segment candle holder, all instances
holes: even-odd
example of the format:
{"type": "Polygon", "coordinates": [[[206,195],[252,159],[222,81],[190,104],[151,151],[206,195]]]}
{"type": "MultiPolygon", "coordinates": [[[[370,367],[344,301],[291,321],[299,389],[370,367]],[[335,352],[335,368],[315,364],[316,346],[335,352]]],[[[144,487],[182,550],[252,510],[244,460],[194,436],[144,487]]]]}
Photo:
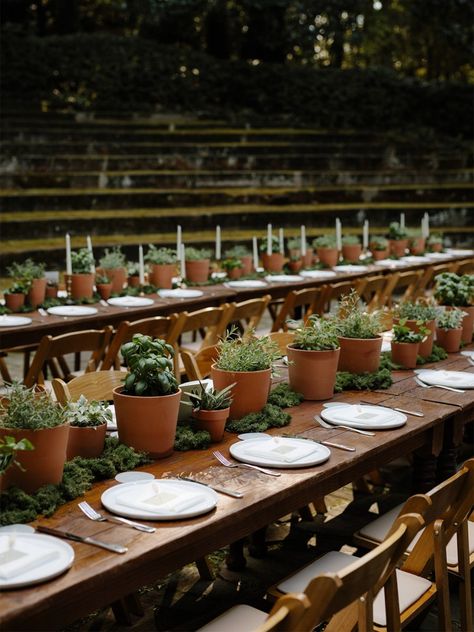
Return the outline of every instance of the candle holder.
{"type": "Polygon", "coordinates": [[[65,272],[64,277],[65,288],[67,295],[68,298],[71,298],[72,275],[73,274],[68,274],[66,273],[65,272]]]}

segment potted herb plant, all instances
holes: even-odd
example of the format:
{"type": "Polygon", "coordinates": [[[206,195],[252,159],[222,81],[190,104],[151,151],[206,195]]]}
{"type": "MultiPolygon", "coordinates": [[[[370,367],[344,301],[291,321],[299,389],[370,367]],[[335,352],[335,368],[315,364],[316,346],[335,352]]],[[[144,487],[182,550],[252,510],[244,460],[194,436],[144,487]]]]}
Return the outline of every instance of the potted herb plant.
{"type": "Polygon", "coordinates": [[[252,256],[249,250],[246,246],[242,245],[236,245],[231,248],[225,251],[224,255],[226,259],[229,258],[236,258],[241,260],[242,266],[242,275],[247,275],[251,274],[253,267],[252,256]]]}
{"type": "Polygon", "coordinates": [[[389,226],[389,235],[388,233],[391,254],[397,257],[404,257],[409,242],[408,238],[408,234],[405,228],[401,227],[398,222],[392,222],[389,226]]]}
{"type": "Polygon", "coordinates": [[[443,238],[442,234],[438,233],[431,233],[427,241],[428,250],[431,252],[441,252],[443,249],[443,238]]]}
{"type": "Polygon", "coordinates": [[[459,309],[455,308],[450,310],[445,309],[440,312],[436,320],[436,334],[437,342],[447,353],[454,353],[459,351],[463,332],[463,321],[465,313],[459,309]]]}
{"type": "Polygon", "coordinates": [[[280,251],[280,245],[278,237],[272,234],[271,243],[271,254],[268,254],[267,247],[267,237],[263,238],[260,243],[260,249],[262,260],[262,264],[265,270],[269,272],[280,272],[283,270],[284,262],[284,256],[280,251]]]}
{"type": "Polygon", "coordinates": [[[126,258],[119,246],[115,246],[110,250],[106,248],[105,253],[99,260],[99,267],[97,272],[108,277],[112,284],[112,293],[120,293],[123,289],[126,282],[127,275],[126,264],[126,258]]]}
{"type": "Polygon", "coordinates": [[[30,306],[34,308],[43,303],[45,299],[47,281],[45,275],[45,263],[35,263],[30,257],[23,262],[21,263],[14,262],[8,269],[9,276],[18,280],[22,280],[28,283],[29,287],[27,297],[27,301],[30,306]]]}
{"type": "Polygon", "coordinates": [[[295,261],[301,258],[301,239],[296,237],[294,238],[290,238],[287,243],[288,250],[288,254],[290,259],[295,261]]]}
{"type": "Polygon", "coordinates": [[[48,280],[47,282],[45,294],[45,298],[48,299],[52,299],[57,298],[58,292],[58,284],[56,281],[48,280]]]}
{"type": "Polygon", "coordinates": [[[140,334],[134,334],[132,341],[121,346],[121,353],[129,371],[123,387],[114,388],[114,400],[119,440],[124,444],[139,450],[148,452],[154,459],[169,456],[173,451],[181,393],[173,369],[174,348],[163,340],[140,334]]]}
{"type": "Polygon", "coordinates": [[[277,344],[267,336],[259,338],[255,337],[252,332],[241,338],[234,336],[236,331],[232,330],[227,338],[221,340],[218,346],[218,358],[211,368],[211,376],[215,388],[221,390],[235,383],[232,392],[233,399],[230,410],[230,418],[238,419],[251,412],[258,412],[266,405],[271,383],[271,370],[272,364],[281,354],[277,344]]]}
{"type": "Polygon", "coordinates": [[[416,368],[417,359],[419,351],[419,346],[423,339],[430,331],[424,327],[421,322],[417,323],[419,330],[418,334],[406,325],[406,319],[402,318],[398,323],[393,326],[393,338],[391,344],[391,354],[393,362],[407,369],[411,369],[416,368]]]}
{"type": "Polygon", "coordinates": [[[188,395],[193,408],[193,415],[197,429],[208,431],[211,437],[211,442],[218,442],[222,440],[224,433],[225,425],[230,413],[230,406],[232,402],[231,392],[234,384],[231,384],[221,390],[211,389],[207,391],[205,386],[200,382],[200,391],[193,391],[188,395]]]}
{"type": "MultiPolygon", "coordinates": [[[[26,439],[22,439],[18,440],[11,436],[6,435],[0,438],[0,479],[9,467],[15,466],[22,469],[22,465],[16,458],[16,454],[18,451],[33,450],[34,447],[30,441],[26,439]]],[[[0,489],[2,488],[1,481],[0,483],[0,489]]]]}
{"type": "Polygon", "coordinates": [[[372,236],[369,246],[372,256],[374,260],[381,260],[387,258],[389,251],[389,242],[385,237],[381,236],[372,236]]]}
{"type": "Polygon", "coordinates": [[[291,272],[295,274],[296,274],[300,271],[303,266],[303,260],[301,256],[295,256],[290,254],[290,258],[288,262],[288,266],[291,272]]]}
{"type": "Polygon", "coordinates": [[[379,367],[382,342],[380,317],[378,313],[367,313],[359,309],[359,295],[353,289],[351,293],[342,297],[339,304],[338,317],[339,343],[341,348],[339,357],[338,370],[357,374],[367,372],[372,373],[377,371],[379,367]]]}
{"type": "Polygon", "coordinates": [[[197,283],[203,283],[207,282],[209,276],[211,255],[211,251],[207,249],[197,249],[193,247],[187,247],[185,250],[185,262],[186,280],[197,283]]]}
{"type": "Polygon", "coordinates": [[[98,292],[102,300],[107,300],[110,298],[112,291],[112,283],[110,279],[105,275],[100,274],[96,274],[95,280],[95,284],[98,292]]]}
{"type": "Polygon", "coordinates": [[[9,468],[2,478],[3,489],[12,486],[16,486],[31,494],[43,485],[60,483],[62,479],[68,441],[69,427],[64,410],[44,392],[35,393],[33,388],[28,389],[23,384],[15,383],[9,387],[0,407],[0,438],[5,440],[5,436],[13,437],[16,442],[25,439],[34,444],[34,450],[22,452],[16,456],[22,468],[9,468]]]}
{"type": "Polygon", "coordinates": [[[228,278],[233,280],[238,279],[242,276],[243,266],[241,260],[237,258],[227,258],[222,261],[222,268],[226,271],[228,278]]]}
{"type": "Polygon", "coordinates": [[[86,458],[96,458],[103,452],[107,426],[107,422],[112,420],[112,413],[107,404],[102,402],[94,401],[90,401],[82,394],[76,402],[69,402],[66,406],[66,415],[70,425],[67,449],[67,460],[80,456],[86,458]]]}
{"type": "Polygon", "coordinates": [[[474,275],[459,275],[447,272],[437,276],[435,279],[435,286],[434,295],[439,304],[443,306],[454,307],[460,308],[466,315],[462,324],[462,342],[469,345],[472,341],[474,322],[474,275]]]}
{"type": "Polygon", "coordinates": [[[419,229],[408,229],[407,233],[409,240],[409,250],[412,255],[420,255],[424,254],[426,245],[426,238],[422,236],[422,235],[419,229]]]}
{"type": "Polygon", "coordinates": [[[320,262],[327,267],[333,267],[337,265],[339,258],[339,253],[337,248],[336,237],[331,234],[323,235],[313,240],[313,248],[315,249],[320,262]]]}
{"type": "Polygon", "coordinates": [[[342,239],[342,255],[344,260],[351,262],[358,263],[360,259],[362,252],[362,247],[359,238],[355,235],[345,235],[342,239]]]}
{"type": "Polygon", "coordinates": [[[151,243],[144,259],[150,264],[150,282],[153,286],[164,289],[172,289],[172,279],[176,274],[177,258],[176,251],[165,247],[157,248],[151,243]]]}
{"type": "Polygon", "coordinates": [[[340,350],[337,323],[333,320],[321,318],[317,316],[311,316],[305,326],[297,329],[295,333],[294,340],[287,348],[287,354],[289,362],[289,382],[292,389],[302,394],[306,400],[319,400],[328,399],[333,396],[340,350]]]}
{"type": "Polygon", "coordinates": [[[22,280],[17,280],[4,292],[5,306],[13,312],[19,312],[23,307],[25,303],[26,297],[28,291],[30,286],[28,281],[22,280]]]}
{"type": "Polygon", "coordinates": [[[71,284],[71,297],[77,300],[84,299],[90,299],[93,297],[94,285],[94,274],[91,270],[93,269],[94,261],[92,256],[87,248],[83,248],[79,250],[71,252],[71,263],[72,267],[71,284]]]}
{"type": "Polygon", "coordinates": [[[420,325],[428,331],[423,339],[420,343],[418,353],[421,357],[425,358],[430,356],[432,352],[435,332],[436,327],[435,322],[437,314],[437,309],[433,304],[420,300],[416,302],[411,302],[407,301],[402,303],[395,309],[393,322],[398,325],[400,318],[405,320],[404,325],[416,333],[420,333],[420,325]]]}
{"type": "MultiPolygon", "coordinates": [[[[140,280],[139,269],[140,267],[138,262],[127,262],[127,285],[130,287],[140,287],[140,280]]],[[[152,283],[151,278],[149,283],[152,283]]]]}

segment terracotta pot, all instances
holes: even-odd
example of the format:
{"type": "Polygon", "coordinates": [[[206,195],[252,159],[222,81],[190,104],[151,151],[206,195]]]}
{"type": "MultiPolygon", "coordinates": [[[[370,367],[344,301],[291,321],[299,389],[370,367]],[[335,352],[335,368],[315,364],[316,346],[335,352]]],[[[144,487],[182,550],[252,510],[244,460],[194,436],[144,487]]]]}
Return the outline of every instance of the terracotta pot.
{"type": "Polygon", "coordinates": [[[211,436],[211,442],[218,442],[223,439],[226,422],[229,416],[230,408],[218,410],[201,410],[193,411],[193,416],[195,420],[195,425],[198,430],[207,430],[211,436]]]}
{"type": "Polygon", "coordinates": [[[135,275],[131,276],[128,276],[127,283],[129,287],[139,287],[140,285],[140,280],[139,275],[135,275]]]}
{"type": "Polygon", "coordinates": [[[288,251],[289,257],[291,261],[291,259],[296,260],[302,257],[300,248],[290,248],[288,251]]]}
{"type": "Polygon", "coordinates": [[[33,279],[32,284],[28,293],[27,300],[29,305],[34,308],[43,303],[46,296],[47,278],[40,278],[38,279],[33,279]]]}
{"type": "Polygon", "coordinates": [[[311,267],[313,262],[314,255],[314,251],[313,248],[306,248],[306,253],[302,258],[303,263],[303,267],[311,267]]]}
{"type": "Polygon", "coordinates": [[[31,494],[43,485],[60,483],[62,479],[68,441],[69,427],[68,423],[53,428],[34,430],[25,430],[14,428],[0,428],[0,439],[7,435],[12,436],[18,441],[23,438],[28,439],[34,446],[34,450],[17,452],[16,458],[25,470],[23,472],[13,464],[0,478],[2,490],[12,486],[16,486],[31,494]]]}
{"type": "Polygon", "coordinates": [[[240,278],[242,275],[242,268],[234,268],[230,270],[227,273],[228,278],[232,280],[236,280],[240,278]]]}
{"type": "Polygon", "coordinates": [[[57,298],[58,292],[58,287],[56,286],[47,286],[45,292],[45,298],[57,298]]]}
{"type": "Polygon", "coordinates": [[[138,450],[148,452],[152,458],[162,458],[168,456],[173,452],[181,393],[181,389],[175,394],[160,396],[137,396],[121,394],[123,387],[116,387],[113,392],[119,440],[123,443],[138,450]]]}
{"type": "Polygon", "coordinates": [[[300,259],[301,260],[297,260],[289,261],[288,265],[292,273],[298,273],[301,269],[303,265],[303,261],[300,259]]]}
{"type": "Polygon", "coordinates": [[[26,295],[23,293],[4,293],[5,305],[6,307],[13,312],[19,312],[23,306],[25,302],[26,295]]]}
{"type": "Polygon", "coordinates": [[[436,340],[437,344],[443,348],[446,352],[451,353],[459,352],[462,336],[463,330],[462,328],[454,329],[444,329],[436,328],[436,340]]]}
{"type": "Polygon", "coordinates": [[[391,346],[391,354],[393,362],[407,369],[412,369],[416,368],[417,358],[419,350],[419,343],[401,343],[392,341],[391,346]]]}
{"type": "Polygon", "coordinates": [[[247,255],[239,258],[242,264],[242,275],[244,276],[252,273],[253,268],[253,264],[252,257],[251,255],[247,255]]]}
{"type": "Polygon", "coordinates": [[[429,251],[432,252],[441,252],[443,248],[443,244],[441,242],[439,243],[433,243],[429,245],[429,251]]]}
{"type": "Polygon", "coordinates": [[[398,257],[403,257],[408,246],[409,240],[407,239],[400,240],[389,240],[390,253],[398,257]]]}
{"type": "Polygon", "coordinates": [[[103,452],[107,426],[108,424],[104,423],[99,426],[93,427],[82,427],[70,426],[67,448],[67,459],[68,461],[77,456],[88,458],[98,458],[103,452]]]}
{"type": "Polygon", "coordinates": [[[386,250],[371,250],[372,256],[375,261],[385,259],[387,258],[389,253],[388,249],[384,249],[386,250]]]}
{"type": "Polygon", "coordinates": [[[336,373],[339,359],[340,349],[323,351],[310,351],[292,348],[291,346],[287,346],[287,354],[289,362],[288,368],[290,385],[293,390],[302,394],[305,400],[323,400],[332,398],[334,391],[334,386],[336,379],[336,373]]]}
{"type": "Polygon", "coordinates": [[[188,261],[185,262],[186,278],[189,281],[197,283],[203,283],[207,281],[209,276],[210,262],[209,258],[204,260],[188,261]]]}
{"type": "Polygon", "coordinates": [[[84,298],[89,299],[93,297],[94,278],[94,274],[90,273],[86,273],[82,274],[71,274],[71,297],[74,299],[82,299],[84,298]]]}
{"type": "Polygon", "coordinates": [[[97,268],[96,272],[98,274],[106,276],[112,284],[112,293],[118,293],[122,292],[126,282],[127,278],[127,273],[125,268],[122,267],[118,268],[97,268]]]}
{"type": "Polygon", "coordinates": [[[467,307],[461,307],[460,309],[468,315],[463,319],[462,333],[462,337],[461,339],[463,343],[468,344],[472,342],[474,323],[474,306],[467,307]]]}
{"type": "MultiPolygon", "coordinates": [[[[434,336],[436,328],[435,320],[431,320],[423,324],[423,326],[430,330],[430,334],[427,335],[426,339],[419,344],[419,348],[418,353],[421,357],[426,358],[430,356],[432,352],[434,340],[434,336]]],[[[416,323],[416,320],[407,320],[405,324],[408,328],[416,333],[419,333],[419,327],[416,323]]],[[[399,319],[394,317],[393,324],[399,324],[399,319]]]]}
{"type": "Polygon", "coordinates": [[[410,248],[410,253],[413,255],[418,255],[424,253],[426,244],[426,238],[420,236],[411,241],[410,248]]]}
{"type": "Polygon", "coordinates": [[[329,267],[333,267],[337,265],[339,257],[339,254],[337,248],[317,248],[317,255],[321,263],[329,267]]]}
{"type": "Polygon", "coordinates": [[[102,284],[97,284],[97,291],[99,294],[102,300],[107,300],[110,298],[112,291],[112,285],[111,283],[105,284],[106,283],[102,284]]]}
{"type": "Polygon", "coordinates": [[[283,268],[284,264],[284,256],[280,253],[273,253],[269,255],[265,252],[262,256],[262,263],[265,270],[269,272],[281,272],[283,268]]]}
{"type": "Polygon", "coordinates": [[[380,363],[380,356],[382,344],[382,337],[381,336],[371,339],[361,339],[338,337],[341,348],[338,365],[338,371],[345,371],[358,374],[367,372],[372,373],[378,370],[380,363]]]}
{"type": "Polygon", "coordinates": [[[150,281],[151,285],[163,289],[172,289],[172,280],[176,273],[176,264],[152,264],[151,266],[150,281]]]}
{"type": "Polygon", "coordinates": [[[245,415],[252,412],[258,412],[266,405],[271,385],[271,369],[267,369],[258,371],[240,372],[226,371],[218,369],[214,364],[211,368],[211,376],[214,386],[217,390],[221,390],[227,386],[235,382],[232,392],[233,401],[230,408],[230,419],[240,419],[245,415]]]}
{"type": "Polygon", "coordinates": [[[359,244],[352,245],[342,245],[342,253],[343,259],[352,262],[359,262],[360,256],[362,253],[362,246],[359,244]]]}

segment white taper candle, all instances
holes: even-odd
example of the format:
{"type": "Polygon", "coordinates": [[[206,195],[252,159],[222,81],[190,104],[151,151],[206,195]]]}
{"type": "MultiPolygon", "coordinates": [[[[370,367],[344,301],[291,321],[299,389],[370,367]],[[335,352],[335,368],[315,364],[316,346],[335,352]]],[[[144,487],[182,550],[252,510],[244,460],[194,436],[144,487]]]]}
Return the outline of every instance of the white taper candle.
{"type": "Polygon", "coordinates": [[[71,247],[70,235],[67,232],[65,236],[66,250],[66,274],[71,275],[72,273],[71,247]]]}
{"type": "Polygon", "coordinates": [[[180,257],[182,238],[182,230],[181,225],[177,225],[177,233],[176,250],[176,254],[178,258],[180,257]]]}
{"type": "Polygon", "coordinates": [[[272,253],[272,225],[268,223],[267,228],[267,255],[271,255],[272,253]]]}
{"type": "Polygon", "coordinates": [[[281,228],[279,230],[279,248],[280,254],[284,254],[284,230],[285,229],[281,228]]]}
{"type": "Polygon", "coordinates": [[[363,231],[363,247],[364,251],[368,249],[369,239],[369,224],[368,220],[364,220],[363,231]]]}
{"type": "Polygon", "coordinates": [[[185,247],[183,243],[181,243],[180,248],[180,250],[178,254],[180,261],[180,275],[182,279],[186,278],[185,256],[185,247]]]}
{"type": "Polygon", "coordinates": [[[221,257],[221,229],[219,225],[217,225],[216,228],[216,236],[215,253],[215,257],[217,261],[220,261],[221,257]]]}
{"type": "Polygon", "coordinates": [[[95,274],[96,270],[94,256],[93,252],[92,243],[90,235],[88,235],[86,239],[88,251],[91,257],[91,273],[95,274]]]}
{"type": "Polygon", "coordinates": [[[258,255],[258,250],[257,237],[253,236],[252,240],[253,244],[253,266],[255,271],[257,270],[259,262],[258,255]]]}
{"type": "Polygon", "coordinates": [[[301,255],[304,256],[306,255],[306,232],[305,225],[301,225],[301,255]]]}
{"type": "Polygon", "coordinates": [[[405,214],[403,211],[400,215],[400,223],[399,221],[400,227],[401,229],[405,229],[405,214]]]}
{"type": "Polygon", "coordinates": [[[145,282],[144,261],[143,246],[139,244],[139,284],[143,286],[145,282]]]}
{"type": "Polygon", "coordinates": [[[336,218],[336,244],[338,251],[342,251],[342,226],[340,221],[339,218],[336,218]]]}

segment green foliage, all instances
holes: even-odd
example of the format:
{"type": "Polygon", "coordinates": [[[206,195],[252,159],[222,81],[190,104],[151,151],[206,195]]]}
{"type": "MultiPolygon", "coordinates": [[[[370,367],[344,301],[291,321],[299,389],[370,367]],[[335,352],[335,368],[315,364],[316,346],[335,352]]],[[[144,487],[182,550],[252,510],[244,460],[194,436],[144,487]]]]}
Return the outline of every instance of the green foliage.
{"type": "Polygon", "coordinates": [[[218,345],[219,349],[219,354],[216,364],[217,368],[222,370],[239,372],[258,371],[271,368],[273,362],[281,356],[278,345],[267,336],[258,338],[254,336],[252,332],[242,338],[235,336],[235,330],[231,330],[227,338],[220,341],[218,345]]]}
{"type": "Polygon", "coordinates": [[[268,429],[274,427],[283,427],[289,424],[291,420],[291,415],[282,411],[281,408],[272,404],[267,404],[261,411],[249,414],[238,420],[232,420],[227,423],[226,430],[233,433],[256,432],[263,432],[268,429]]]}
{"type": "Polygon", "coordinates": [[[31,282],[27,280],[23,279],[14,282],[5,292],[7,294],[27,294],[31,286],[31,282]]]}
{"type": "Polygon", "coordinates": [[[205,431],[194,431],[191,427],[184,425],[177,425],[174,447],[175,451],[184,451],[198,449],[204,449],[208,448],[211,442],[211,438],[209,432],[205,431]]]}
{"type": "Polygon", "coordinates": [[[177,258],[176,251],[169,248],[163,247],[157,248],[152,244],[150,244],[144,260],[152,264],[161,265],[175,264],[177,262],[177,258]]]}
{"type": "Polygon", "coordinates": [[[222,261],[222,267],[228,272],[235,269],[240,269],[244,266],[243,265],[240,259],[236,258],[226,258],[226,259],[222,261]]]}
{"type": "Polygon", "coordinates": [[[301,250],[301,238],[299,237],[295,237],[288,239],[287,245],[288,249],[297,250],[301,250]]]}
{"type": "Polygon", "coordinates": [[[435,320],[437,313],[437,309],[431,302],[421,301],[412,302],[408,301],[399,304],[395,311],[396,315],[400,318],[425,322],[435,320]]]}
{"type": "Polygon", "coordinates": [[[95,281],[96,286],[99,285],[111,285],[111,282],[109,278],[105,275],[100,274],[96,274],[95,281]]]}
{"type": "Polygon", "coordinates": [[[112,413],[107,403],[96,401],[90,401],[82,394],[76,402],[69,402],[66,406],[66,412],[67,418],[71,426],[80,427],[94,427],[99,426],[112,420],[112,413]]]}
{"type": "Polygon", "coordinates": [[[14,465],[23,470],[22,466],[15,458],[17,451],[33,450],[34,446],[28,439],[24,438],[18,441],[13,437],[7,435],[0,439],[0,475],[4,473],[10,466],[14,465]]]}
{"type": "Polygon", "coordinates": [[[221,410],[226,409],[231,406],[232,400],[231,392],[235,384],[235,382],[221,390],[214,389],[214,388],[207,390],[205,386],[200,381],[200,390],[192,390],[188,395],[194,410],[221,410]]]}
{"type": "Polygon", "coordinates": [[[356,235],[346,235],[342,237],[342,245],[349,245],[347,246],[354,245],[359,245],[360,243],[359,237],[356,235]]]}
{"type": "Polygon", "coordinates": [[[178,384],[173,372],[173,363],[174,349],[163,340],[159,339],[154,340],[149,336],[135,334],[130,342],[124,344],[121,348],[121,353],[128,368],[129,372],[126,378],[123,393],[128,395],[147,396],[169,395],[178,392],[178,384]]]}
{"type": "Polygon", "coordinates": [[[398,324],[394,324],[393,329],[393,341],[399,343],[419,343],[423,340],[425,336],[429,334],[429,330],[425,327],[423,327],[422,321],[417,321],[416,325],[417,325],[419,329],[419,333],[416,333],[408,327],[406,325],[406,318],[401,318],[398,324]]]}
{"type": "Polygon", "coordinates": [[[46,263],[36,263],[30,258],[28,258],[22,263],[15,262],[7,268],[8,275],[12,278],[31,282],[34,279],[43,279],[46,266],[46,263]]]}
{"type": "Polygon", "coordinates": [[[210,249],[199,249],[192,247],[185,247],[185,256],[186,260],[191,261],[199,261],[206,260],[210,259],[212,254],[210,249]]]}
{"type": "Polygon", "coordinates": [[[84,248],[77,251],[72,251],[71,254],[72,274],[86,274],[91,272],[94,261],[92,256],[87,248],[84,248]]]}
{"type": "Polygon", "coordinates": [[[446,272],[435,277],[435,286],[434,295],[439,304],[450,306],[461,307],[471,305],[474,301],[474,275],[467,274],[460,276],[454,273],[446,272]]]}
{"type": "Polygon", "coordinates": [[[292,390],[288,383],[282,383],[271,390],[268,398],[267,403],[281,408],[288,408],[300,405],[304,399],[303,395],[292,390]]]}
{"type": "Polygon", "coordinates": [[[107,247],[105,250],[105,254],[100,258],[99,262],[99,266],[104,269],[111,269],[122,268],[126,267],[126,257],[124,253],[122,253],[120,246],[115,246],[110,251],[107,247]]]}
{"type": "Polygon", "coordinates": [[[452,309],[450,310],[442,310],[437,317],[436,322],[436,326],[440,329],[457,329],[462,327],[464,317],[466,313],[459,309],[452,309]]]}
{"type": "Polygon", "coordinates": [[[30,430],[37,430],[56,427],[66,422],[65,411],[44,392],[40,393],[34,393],[34,387],[28,389],[22,384],[15,382],[7,388],[5,403],[0,403],[0,426],[6,428],[12,428],[30,430]]]}
{"type": "Polygon", "coordinates": [[[251,254],[249,249],[244,245],[238,244],[226,250],[224,254],[225,258],[239,258],[247,256],[251,254]]]}
{"type": "Polygon", "coordinates": [[[430,246],[437,244],[443,244],[443,235],[440,233],[431,233],[427,240],[427,245],[430,246]]]}
{"type": "Polygon", "coordinates": [[[333,319],[327,319],[312,315],[305,326],[296,329],[294,340],[291,346],[297,349],[312,351],[317,351],[334,350],[339,348],[338,332],[339,328],[338,323],[333,319]]]}
{"type": "Polygon", "coordinates": [[[339,302],[338,317],[338,323],[339,335],[346,338],[363,339],[372,339],[378,337],[382,327],[380,316],[377,312],[370,313],[361,311],[358,305],[360,297],[354,289],[349,294],[342,296],[339,302]]]}
{"type": "Polygon", "coordinates": [[[392,222],[389,226],[389,234],[388,232],[389,239],[397,241],[398,240],[403,240],[408,237],[408,233],[406,229],[401,227],[400,222],[392,222]]]}
{"type": "Polygon", "coordinates": [[[336,237],[332,233],[327,235],[322,235],[313,240],[312,244],[314,249],[323,248],[337,248],[336,237]]]}
{"type": "MultiPolygon", "coordinates": [[[[272,254],[276,253],[280,253],[280,244],[278,236],[272,235],[271,242],[271,252],[272,254]]],[[[266,252],[267,254],[267,236],[266,236],[260,241],[259,248],[260,252],[265,254],[266,252]]]]}
{"type": "MultiPolygon", "coordinates": [[[[139,276],[139,272],[140,268],[139,262],[133,262],[129,261],[127,264],[127,272],[128,276],[139,276]]],[[[145,258],[146,260],[146,255],[145,258]]]]}
{"type": "Polygon", "coordinates": [[[370,238],[370,246],[371,250],[378,251],[383,251],[387,249],[389,244],[387,239],[383,236],[374,236],[370,238]]]}
{"type": "Polygon", "coordinates": [[[431,355],[425,358],[418,356],[417,361],[417,365],[423,365],[427,363],[432,363],[444,360],[448,357],[448,353],[441,347],[434,344],[431,355]]]}
{"type": "Polygon", "coordinates": [[[347,372],[338,372],[336,376],[336,381],[334,389],[336,393],[346,390],[365,390],[386,389],[390,387],[393,383],[390,369],[381,367],[376,373],[369,373],[355,374],[347,372]]]}

